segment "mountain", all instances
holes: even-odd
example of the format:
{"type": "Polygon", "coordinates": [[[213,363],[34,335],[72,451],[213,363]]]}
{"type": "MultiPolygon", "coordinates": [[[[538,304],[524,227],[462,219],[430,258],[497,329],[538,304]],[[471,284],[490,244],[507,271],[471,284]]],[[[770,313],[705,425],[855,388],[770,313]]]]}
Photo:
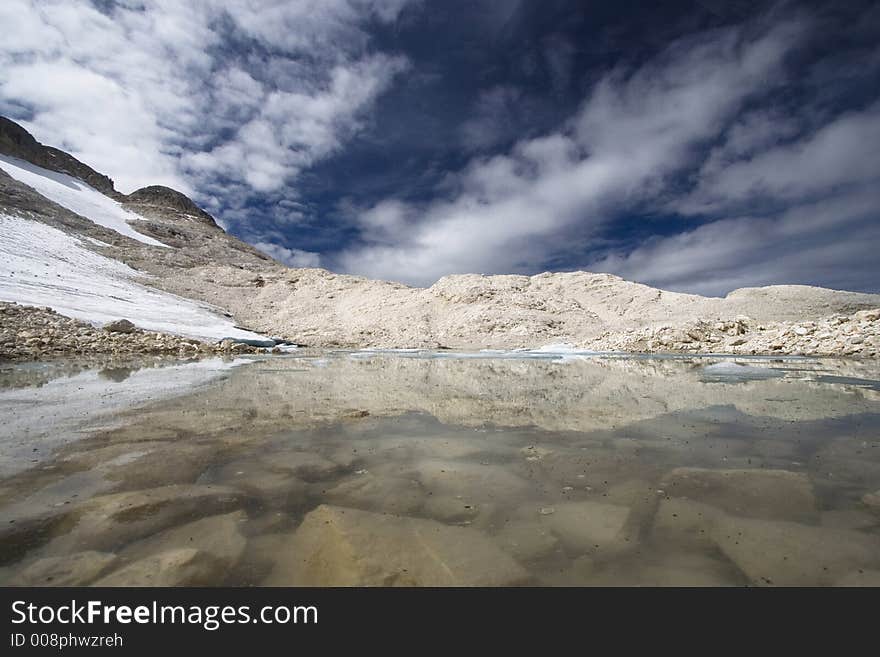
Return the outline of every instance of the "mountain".
{"type": "Polygon", "coordinates": [[[116,190],[111,179],[60,150],[40,144],[20,124],[0,118],[0,300],[51,307],[62,314],[98,324],[125,317],[141,328],[205,339],[279,337],[304,345],[323,347],[439,348],[538,348],[561,343],[584,349],[636,349],[642,351],[719,351],[750,353],[846,353],[872,356],[878,354],[877,321],[869,311],[880,306],[880,296],[804,286],[775,286],[737,290],[722,298],[668,292],[606,274],[582,272],[489,276],[467,274],[444,277],[427,289],[339,274],[320,269],[289,269],[224,231],[208,213],[179,191],[150,185],[125,196],[116,190]]]}

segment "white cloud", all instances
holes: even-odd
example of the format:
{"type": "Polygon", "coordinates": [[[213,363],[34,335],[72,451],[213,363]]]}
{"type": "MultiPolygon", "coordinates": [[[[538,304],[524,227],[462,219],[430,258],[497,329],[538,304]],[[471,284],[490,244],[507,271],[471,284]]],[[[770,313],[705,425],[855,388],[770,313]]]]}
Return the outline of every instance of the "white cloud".
{"type": "Polygon", "coordinates": [[[625,254],[612,254],[590,264],[591,270],[612,272],[627,278],[670,289],[713,295],[722,295],[737,287],[789,283],[820,284],[841,289],[865,289],[866,273],[877,270],[876,251],[880,236],[880,187],[864,187],[855,192],[843,194],[819,201],[804,203],[780,213],[762,217],[746,216],[717,220],[677,235],[652,240],[625,254]]]}
{"type": "Polygon", "coordinates": [[[614,70],[598,83],[577,114],[561,130],[541,138],[521,141],[506,155],[475,159],[459,176],[455,195],[420,207],[396,208],[398,213],[419,218],[390,245],[386,239],[375,239],[370,212],[361,219],[367,244],[342,253],[337,264],[351,272],[427,285],[446,273],[469,271],[483,272],[528,271],[543,263],[558,247],[558,237],[576,224],[581,231],[599,227],[622,205],[650,197],[662,190],[667,178],[694,163],[696,149],[719,134],[752,95],[768,90],[781,67],[783,58],[804,31],[804,24],[793,20],[756,32],[754,26],[713,31],[674,43],[655,60],[636,70],[614,70]]]}
{"type": "Polygon", "coordinates": [[[148,184],[166,184],[188,193],[199,192],[198,201],[225,206],[223,195],[206,190],[218,174],[240,192],[275,190],[296,177],[301,169],[331,154],[360,128],[365,113],[406,64],[403,58],[369,51],[366,21],[394,21],[407,0],[191,0],[123,0],[110,4],[106,14],[88,3],[75,0],[4,0],[0,9],[4,35],[0,42],[0,111],[13,112],[43,142],[62,147],[100,171],[110,174],[123,192],[148,184]],[[233,37],[238,47],[228,48],[233,37]]]}
{"type": "Polygon", "coordinates": [[[611,272],[660,287],[721,295],[739,286],[789,283],[818,284],[845,289],[870,289],[878,273],[876,246],[880,241],[880,161],[875,145],[880,142],[880,105],[845,113],[812,132],[788,140],[793,132],[781,121],[774,137],[764,120],[748,117],[732,126],[722,144],[711,153],[697,175],[697,186],[691,194],[668,204],[676,212],[726,217],[674,236],[654,239],[625,253],[612,253],[587,265],[592,269],[611,272]],[[762,214],[742,215],[751,207],[766,208],[762,214]]]}
{"type": "Polygon", "coordinates": [[[321,263],[320,255],[317,253],[296,249],[289,249],[274,243],[262,242],[258,242],[254,244],[257,249],[276,260],[285,264],[291,267],[306,268],[313,268],[320,267],[321,263]]]}
{"type": "MultiPolygon", "coordinates": [[[[729,209],[737,204],[746,203],[763,198],[790,201],[827,193],[840,185],[851,185],[869,182],[880,177],[880,103],[863,111],[847,113],[826,124],[815,132],[793,142],[779,146],[772,145],[756,153],[743,145],[745,139],[740,124],[733,128],[726,143],[714,152],[700,172],[698,187],[689,197],[676,205],[679,211],[689,213],[703,213],[729,209]]],[[[752,135],[751,141],[763,136],[761,125],[752,135]]]]}
{"type": "Polygon", "coordinates": [[[326,87],[312,92],[272,90],[264,95],[254,116],[238,129],[234,138],[212,149],[182,157],[184,169],[201,175],[219,175],[245,181],[255,191],[268,192],[276,190],[302,170],[339,149],[344,141],[360,128],[359,112],[374,100],[406,66],[405,59],[378,54],[367,57],[353,63],[335,66],[328,73],[326,87]]]}

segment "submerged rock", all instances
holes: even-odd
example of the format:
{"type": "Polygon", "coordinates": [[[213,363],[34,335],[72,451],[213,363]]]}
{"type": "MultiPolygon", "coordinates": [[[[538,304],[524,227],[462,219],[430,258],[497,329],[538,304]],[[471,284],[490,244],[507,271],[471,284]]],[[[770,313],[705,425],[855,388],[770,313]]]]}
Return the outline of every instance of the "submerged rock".
{"type": "Polygon", "coordinates": [[[724,513],[715,507],[681,498],[662,499],[653,518],[652,535],[656,542],[665,542],[702,548],[713,547],[714,543],[711,532],[715,519],[724,513]]]}
{"type": "Polygon", "coordinates": [[[825,511],[821,513],[821,525],[827,527],[839,529],[865,529],[880,524],[880,520],[874,515],[866,511],[852,510],[835,510],[825,511]]]}
{"type": "Polygon", "coordinates": [[[224,573],[222,566],[205,553],[192,548],[181,548],[171,550],[147,557],[130,564],[96,581],[93,585],[99,587],[121,587],[142,586],[154,587],[215,585],[221,582],[224,573]]]}
{"type": "Polygon", "coordinates": [[[114,550],[130,542],[155,533],[184,520],[237,508],[241,503],[243,495],[234,489],[219,486],[173,485],[151,489],[126,492],[95,497],[85,504],[77,515],[76,523],[68,533],[55,539],[48,548],[54,552],[88,549],[99,550],[114,550]]]}
{"type": "Polygon", "coordinates": [[[212,472],[206,477],[211,483],[233,487],[258,498],[264,504],[272,508],[294,507],[304,502],[307,494],[307,485],[294,475],[288,472],[274,472],[269,470],[264,462],[250,459],[244,459],[230,462],[212,472]]]}
{"type": "Polygon", "coordinates": [[[588,501],[582,502],[568,502],[556,505],[554,514],[540,516],[542,521],[560,540],[565,547],[575,553],[618,553],[636,546],[636,534],[627,527],[630,511],[629,507],[588,501]]]}
{"type": "Polygon", "coordinates": [[[209,555],[224,567],[229,568],[237,563],[245,549],[246,540],[240,531],[241,523],[247,518],[243,511],[236,511],[228,514],[213,516],[170,529],[133,544],[125,549],[120,555],[126,559],[138,559],[180,548],[192,548],[209,555]]]}
{"type": "Polygon", "coordinates": [[[862,570],[855,571],[845,576],[836,582],[834,586],[841,587],[865,587],[880,588],[880,570],[862,570]]]}
{"type": "Polygon", "coordinates": [[[720,515],[715,521],[712,531],[713,540],[727,557],[756,585],[803,586],[829,586],[854,570],[880,567],[880,536],[855,531],[824,528],[783,521],[771,521],[720,515]]]}
{"type": "Polygon", "coordinates": [[[718,470],[686,467],[673,469],[662,481],[660,487],[671,497],[684,497],[719,508],[729,513],[745,517],[809,521],[816,517],[816,504],[811,483],[805,474],[784,470],[762,469],[734,469],[718,470]]]}
{"type": "Polygon", "coordinates": [[[418,483],[402,477],[380,476],[364,473],[342,482],[323,493],[323,498],[333,503],[363,509],[398,514],[407,514],[415,512],[423,506],[426,498],[425,492],[418,483]]]}
{"type": "Polygon", "coordinates": [[[263,585],[276,586],[507,586],[527,582],[527,572],[487,537],[474,529],[444,525],[435,521],[374,513],[353,509],[322,505],[306,516],[302,524],[286,543],[274,569],[263,585]]]}
{"type": "Polygon", "coordinates": [[[483,505],[476,505],[461,498],[448,496],[430,496],[426,502],[423,509],[424,515],[445,523],[457,523],[470,522],[484,511],[483,505]]]}
{"type": "Polygon", "coordinates": [[[9,586],[81,586],[89,584],[117,562],[117,556],[111,553],[92,551],[85,551],[65,556],[41,558],[25,567],[8,581],[9,586]]]}
{"type": "Polygon", "coordinates": [[[307,481],[323,480],[338,474],[342,469],[338,464],[315,453],[299,451],[286,451],[282,452],[274,452],[263,459],[266,469],[291,473],[307,481]]]}
{"type": "Polygon", "coordinates": [[[642,559],[616,562],[590,578],[589,584],[596,586],[641,586],[654,587],[663,586],[696,587],[734,586],[742,583],[736,569],[724,561],[700,552],[683,552],[657,555],[648,555],[642,559]]]}
{"type": "Polygon", "coordinates": [[[510,520],[495,534],[494,539],[503,550],[523,562],[542,558],[552,553],[559,548],[559,539],[545,524],[537,521],[521,520],[510,520]]]}
{"type": "Polygon", "coordinates": [[[509,501],[524,494],[529,488],[528,482],[510,471],[507,467],[496,465],[485,465],[468,462],[428,459],[416,463],[414,470],[418,479],[429,493],[453,496],[460,495],[476,502],[485,502],[495,500],[509,501]]]}

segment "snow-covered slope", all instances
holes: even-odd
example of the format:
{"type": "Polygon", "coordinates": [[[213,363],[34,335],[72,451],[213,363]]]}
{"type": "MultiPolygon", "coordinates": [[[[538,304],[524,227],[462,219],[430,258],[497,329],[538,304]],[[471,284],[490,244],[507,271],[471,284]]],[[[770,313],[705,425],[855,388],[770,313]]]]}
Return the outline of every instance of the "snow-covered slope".
{"type": "Polygon", "coordinates": [[[31,187],[50,200],[73,212],[98,224],[148,245],[163,247],[168,246],[135,230],[127,222],[142,220],[140,216],[123,208],[121,204],[74,177],[42,168],[16,158],[0,155],[0,168],[13,178],[31,187]]]}
{"type": "Polygon", "coordinates": [[[225,338],[262,339],[257,334],[235,328],[232,321],[207,305],[148,287],[136,281],[143,276],[125,264],[88,250],[81,240],[48,225],[18,217],[0,215],[0,300],[35,306],[48,306],[62,314],[98,325],[121,318],[129,319],[141,328],[212,340],[225,338]]]}

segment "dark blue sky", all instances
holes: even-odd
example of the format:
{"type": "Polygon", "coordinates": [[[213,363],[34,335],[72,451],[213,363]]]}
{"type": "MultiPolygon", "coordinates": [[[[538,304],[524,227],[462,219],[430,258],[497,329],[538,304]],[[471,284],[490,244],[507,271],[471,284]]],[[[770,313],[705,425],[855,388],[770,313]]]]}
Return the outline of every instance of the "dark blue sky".
{"type": "Polygon", "coordinates": [[[182,188],[219,217],[229,230],[286,262],[426,285],[448,273],[537,273],[544,270],[597,269],[666,288],[717,295],[748,284],[801,283],[880,292],[880,155],[880,8],[872,2],[615,2],[447,0],[329,0],[325,3],[271,2],[257,12],[242,0],[175,13],[156,1],[132,8],[107,0],[64,15],[29,14],[31,3],[17,0],[20,41],[0,47],[0,111],[24,120],[41,141],[61,144],[116,178],[122,188],[158,182],[182,188]],[[90,112],[69,87],[75,84],[103,105],[97,117],[70,119],[90,112]],[[58,90],[37,88],[42,76],[58,90]]]}

